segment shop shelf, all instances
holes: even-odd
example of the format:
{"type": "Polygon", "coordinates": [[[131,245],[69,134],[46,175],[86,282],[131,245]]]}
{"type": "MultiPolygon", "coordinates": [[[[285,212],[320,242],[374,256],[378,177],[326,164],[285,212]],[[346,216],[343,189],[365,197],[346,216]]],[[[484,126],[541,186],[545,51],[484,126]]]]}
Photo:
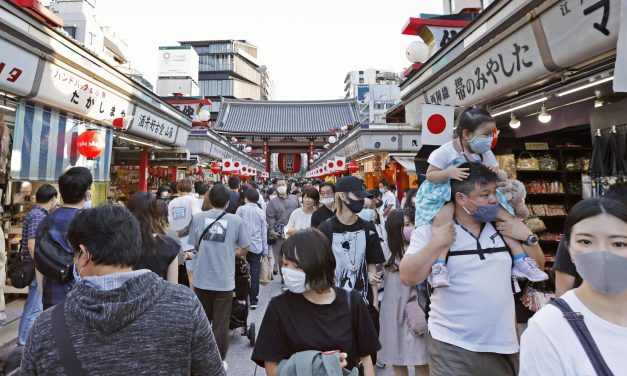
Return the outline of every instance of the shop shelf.
{"type": "Polygon", "coordinates": [[[518,174],[519,173],[535,173],[533,174],[541,173],[539,174],[545,173],[549,174],[549,173],[553,174],[560,173],[564,172],[561,170],[516,170],[518,174]]]}
{"type": "Polygon", "coordinates": [[[552,196],[563,196],[567,194],[565,193],[527,193],[527,196],[535,197],[552,196]]]}

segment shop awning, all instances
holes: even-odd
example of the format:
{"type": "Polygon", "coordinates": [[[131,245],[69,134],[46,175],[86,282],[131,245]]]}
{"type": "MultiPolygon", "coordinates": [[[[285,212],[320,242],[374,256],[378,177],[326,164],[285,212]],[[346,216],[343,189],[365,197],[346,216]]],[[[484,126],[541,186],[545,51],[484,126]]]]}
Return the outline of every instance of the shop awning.
{"type": "Polygon", "coordinates": [[[407,172],[407,173],[416,174],[416,171],[414,159],[414,155],[410,154],[406,154],[404,153],[402,154],[389,154],[390,157],[399,163],[403,166],[407,172]]]}
{"type": "Polygon", "coordinates": [[[105,138],[105,148],[101,156],[91,161],[78,153],[76,146],[76,138],[89,127],[94,128],[94,124],[88,124],[66,112],[36,104],[22,102],[18,105],[16,113],[16,125],[13,138],[13,149],[11,161],[11,178],[15,180],[46,181],[57,181],[59,177],[68,167],[82,166],[90,169],[94,181],[99,182],[109,181],[112,152],[113,137],[113,131],[104,127],[99,129],[105,138]]]}

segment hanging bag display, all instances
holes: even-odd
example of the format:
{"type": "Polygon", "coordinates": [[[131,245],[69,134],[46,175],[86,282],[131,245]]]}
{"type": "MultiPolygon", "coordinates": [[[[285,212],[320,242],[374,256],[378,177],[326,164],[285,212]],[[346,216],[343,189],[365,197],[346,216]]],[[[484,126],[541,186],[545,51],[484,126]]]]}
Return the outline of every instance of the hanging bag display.
{"type": "Polygon", "coordinates": [[[558,160],[550,154],[546,154],[538,158],[538,160],[539,170],[546,171],[554,171],[558,170],[558,160]]]}
{"type": "Polygon", "coordinates": [[[527,170],[532,171],[539,170],[540,168],[538,159],[534,157],[531,153],[527,152],[521,152],[517,161],[516,166],[517,170],[527,170]]]}

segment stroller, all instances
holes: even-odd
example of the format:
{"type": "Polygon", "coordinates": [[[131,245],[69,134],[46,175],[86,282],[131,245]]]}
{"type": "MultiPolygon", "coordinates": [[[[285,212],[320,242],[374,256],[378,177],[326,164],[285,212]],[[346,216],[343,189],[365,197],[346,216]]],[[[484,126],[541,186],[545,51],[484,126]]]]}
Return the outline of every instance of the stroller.
{"type": "Polygon", "coordinates": [[[235,259],[235,286],[234,295],[231,312],[229,328],[232,330],[238,328],[242,328],[241,335],[249,339],[251,346],[255,346],[256,334],[255,324],[251,323],[248,327],[247,321],[249,310],[249,303],[248,296],[251,283],[250,270],[250,266],[245,258],[237,257],[235,259]]]}

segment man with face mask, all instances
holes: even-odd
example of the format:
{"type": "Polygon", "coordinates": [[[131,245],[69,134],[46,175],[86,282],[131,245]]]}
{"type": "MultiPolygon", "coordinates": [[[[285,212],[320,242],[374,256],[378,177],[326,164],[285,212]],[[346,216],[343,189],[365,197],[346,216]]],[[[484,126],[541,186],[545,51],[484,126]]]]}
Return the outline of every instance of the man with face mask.
{"type": "MultiPolygon", "coordinates": [[[[477,163],[467,163],[459,166],[468,169],[469,177],[462,181],[453,181],[451,186],[454,205],[454,221],[442,226],[420,225],[413,231],[408,249],[400,264],[400,279],[407,286],[414,286],[427,278],[432,264],[443,250],[448,250],[448,258],[450,278],[455,281],[449,288],[435,289],[431,296],[428,324],[429,330],[425,337],[429,351],[431,372],[438,375],[487,374],[516,376],[518,344],[515,322],[515,311],[511,268],[513,260],[504,241],[493,224],[498,210],[498,200],[496,194],[497,175],[487,167],[477,163]]],[[[509,224],[507,236],[523,242],[533,235],[522,221],[516,220],[509,224]]],[[[526,253],[542,265],[544,260],[542,250],[537,244],[532,246],[523,244],[526,253]]]]}
{"type": "Polygon", "coordinates": [[[283,178],[278,178],[275,183],[276,187],[277,196],[267,204],[266,213],[266,217],[271,236],[277,241],[272,246],[275,263],[275,269],[281,267],[282,263],[282,259],[280,251],[285,239],[284,227],[289,221],[290,216],[294,210],[301,206],[298,199],[295,195],[288,194],[288,186],[287,181],[283,178]]]}
{"type": "MultiPolygon", "coordinates": [[[[377,274],[376,265],[385,262],[384,256],[379,236],[372,222],[364,220],[357,215],[363,210],[366,197],[370,197],[363,184],[356,176],[342,177],[337,183],[335,197],[336,212],[334,216],[321,223],[318,228],[329,238],[336,261],[335,278],[336,286],[347,290],[357,290],[364,301],[368,306],[370,315],[377,331],[379,327],[378,310],[377,285],[380,280],[377,274]]],[[[371,354],[374,363],[376,363],[376,354],[371,354]]]]}
{"type": "MultiPolygon", "coordinates": [[[[74,250],[67,239],[67,233],[71,222],[79,210],[91,205],[91,194],[89,190],[93,181],[92,175],[88,169],[83,167],[73,167],[60,176],[58,181],[60,194],[63,202],[63,206],[51,213],[42,221],[37,230],[34,258],[37,259],[38,245],[44,231],[49,232],[56,242],[60,245],[69,253],[73,253],[74,250]]],[[[44,310],[60,302],[74,286],[74,281],[68,282],[59,282],[47,277],[44,273],[43,279],[42,300],[44,310]]]]}
{"type": "Polygon", "coordinates": [[[335,202],[334,198],[335,190],[335,185],[329,182],[325,182],[320,184],[319,190],[320,194],[320,200],[321,206],[315,210],[312,216],[311,222],[311,226],[317,228],[321,223],[327,219],[332,217],[335,213],[335,202]]]}

